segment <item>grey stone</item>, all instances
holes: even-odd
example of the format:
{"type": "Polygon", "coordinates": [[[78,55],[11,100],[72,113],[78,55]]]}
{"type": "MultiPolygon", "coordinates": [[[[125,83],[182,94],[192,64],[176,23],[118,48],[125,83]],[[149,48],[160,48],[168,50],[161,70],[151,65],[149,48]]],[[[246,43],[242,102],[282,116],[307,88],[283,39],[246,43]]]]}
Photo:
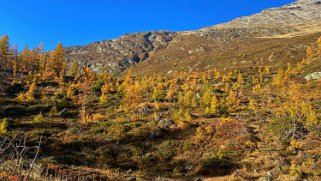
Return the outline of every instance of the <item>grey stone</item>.
{"type": "Polygon", "coordinates": [[[308,81],[312,80],[316,80],[321,78],[321,72],[314,72],[312,73],[311,73],[305,76],[304,79],[308,81]]]}
{"type": "Polygon", "coordinates": [[[63,117],[68,116],[69,112],[69,109],[68,108],[64,108],[63,110],[58,113],[58,116],[63,117]]]}
{"type": "Polygon", "coordinates": [[[78,60],[82,66],[86,65],[91,64],[91,69],[97,72],[102,72],[107,69],[109,71],[121,72],[130,66],[138,63],[147,59],[152,52],[159,49],[166,47],[172,40],[176,33],[167,31],[153,31],[151,32],[143,32],[131,34],[124,35],[116,39],[96,42],[83,46],[78,46],[66,47],[65,50],[66,56],[68,60],[78,60]]]}
{"type": "Polygon", "coordinates": [[[174,121],[169,118],[165,118],[161,119],[158,123],[158,127],[162,128],[166,128],[167,129],[171,127],[171,126],[175,124],[174,121]]]}

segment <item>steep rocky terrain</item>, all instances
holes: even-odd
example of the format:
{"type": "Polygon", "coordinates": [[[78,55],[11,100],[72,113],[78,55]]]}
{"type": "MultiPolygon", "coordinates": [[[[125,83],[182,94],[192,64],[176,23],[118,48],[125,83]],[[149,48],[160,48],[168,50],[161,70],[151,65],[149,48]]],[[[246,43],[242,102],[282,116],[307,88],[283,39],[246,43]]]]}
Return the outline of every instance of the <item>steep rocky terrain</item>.
{"type": "Polygon", "coordinates": [[[66,48],[66,52],[68,60],[79,60],[82,65],[89,65],[93,70],[97,71],[101,71],[108,70],[112,72],[117,72],[122,71],[130,65],[135,64],[148,58],[151,52],[160,49],[165,48],[175,35],[175,33],[164,31],[156,31],[152,32],[138,33],[125,35],[113,40],[103,41],[93,43],[86,46],[82,46],[70,47],[66,48]]]}
{"type": "MultiPolygon", "coordinates": [[[[241,17],[224,24],[213,27],[216,28],[236,28],[234,27],[243,28],[252,28],[256,27],[263,28],[261,27],[268,28],[274,28],[278,27],[281,28],[301,25],[305,25],[313,23],[318,23],[321,17],[320,9],[321,1],[319,0],[298,0],[297,2],[280,7],[268,9],[261,12],[261,13],[246,17],[241,17]]],[[[296,30],[291,30],[294,31],[296,30]]]]}
{"type": "Polygon", "coordinates": [[[207,69],[211,69],[217,67],[224,69],[248,67],[263,65],[268,65],[277,66],[284,65],[290,60],[294,62],[301,60],[305,53],[305,46],[314,42],[317,37],[321,35],[321,0],[300,0],[294,3],[277,8],[267,9],[260,13],[251,16],[238,18],[227,23],[193,31],[173,33],[164,31],[141,33],[126,35],[114,40],[94,43],[83,47],[73,47],[67,48],[68,59],[73,59],[78,60],[83,64],[90,64],[94,70],[100,71],[107,69],[112,72],[120,72],[126,69],[130,65],[135,65],[136,72],[141,73],[151,73],[155,72],[172,73],[176,71],[194,71],[207,69]]]}

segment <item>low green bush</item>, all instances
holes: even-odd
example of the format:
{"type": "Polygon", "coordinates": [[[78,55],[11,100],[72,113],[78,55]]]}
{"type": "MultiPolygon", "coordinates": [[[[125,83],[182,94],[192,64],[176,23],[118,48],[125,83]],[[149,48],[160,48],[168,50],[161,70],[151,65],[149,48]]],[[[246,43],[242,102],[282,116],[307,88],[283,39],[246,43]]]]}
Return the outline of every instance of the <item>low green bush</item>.
{"type": "Polygon", "coordinates": [[[203,161],[202,165],[206,168],[229,168],[233,166],[233,163],[231,159],[228,155],[227,153],[220,151],[216,151],[218,152],[214,152],[211,157],[203,161]]]}

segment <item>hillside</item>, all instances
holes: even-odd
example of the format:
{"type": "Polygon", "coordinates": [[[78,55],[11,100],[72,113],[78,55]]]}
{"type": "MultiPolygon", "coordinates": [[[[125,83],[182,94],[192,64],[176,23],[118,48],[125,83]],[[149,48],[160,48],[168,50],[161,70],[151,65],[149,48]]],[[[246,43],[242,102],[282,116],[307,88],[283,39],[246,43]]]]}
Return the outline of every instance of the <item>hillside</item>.
{"type": "Polygon", "coordinates": [[[150,55],[154,51],[165,48],[173,38],[175,35],[175,33],[164,31],[154,31],[156,32],[151,32],[131,34],[125,35],[119,38],[113,40],[97,42],[84,46],[69,47],[65,48],[68,61],[69,60],[75,60],[79,61],[81,65],[90,66],[93,70],[101,72],[108,70],[112,72],[118,73],[123,71],[131,65],[135,65],[142,61],[146,60],[150,55]]]}
{"type": "MultiPolygon", "coordinates": [[[[107,73],[99,74],[86,67],[71,77],[60,74],[50,77],[51,73],[37,70],[35,74],[12,73],[3,71],[0,84],[3,91],[0,97],[0,137],[1,147],[0,178],[20,180],[56,180],[60,181],[75,180],[87,181],[112,180],[255,180],[321,180],[320,143],[321,93],[320,78],[304,80],[304,76],[321,69],[321,36],[315,43],[309,48],[303,60],[295,64],[288,63],[285,69],[267,66],[253,68],[249,71],[235,70],[227,72],[217,69],[209,71],[180,72],[173,76],[158,74],[136,78],[130,68],[124,77],[115,77],[107,73]],[[12,149],[18,154],[12,155],[12,149]],[[32,164],[31,168],[24,166],[32,164]],[[30,168],[31,175],[27,174],[30,168]]],[[[58,46],[54,54],[60,50],[58,46]]]]}
{"type": "Polygon", "coordinates": [[[261,13],[247,17],[242,17],[227,23],[194,31],[176,32],[159,31],[129,34],[113,40],[97,42],[85,46],[65,47],[60,42],[52,52],[43,52],[42,46],[17,53],[6,35],[0,38],[0,180],[7,181],[106,181],[110,180],[123,181],[211,181],[219,180],[246,181],[250,180],[267,181],[280,180],[284,181],[321,180],[321,30],[318,23],[320,16],[320,0],[301,0],[295,3],[278,8],[266,10],[261,13]]]}
{"type": "Polygon", "coordinates": [[[317,37],[321,35],[321,24],[319,20],[321,15],[321,2],[318,0],[302,0],[282,7],[265,10],[261,13],[246,17],[239,18],[227,23],[201,29],[195,31],[171,33],[167,32],[161,32],[141,33],[129,35],[114,40],[101,42],[102,44],[111,45],[106,47],[96,43],[87,46],[67,48],[66,52],[69,59],[73,59],[77,58],[80,62],[93,65],[93,70],[99,70],[95,67],[103,67],[112,72],[121,72],[126,69],[129,65],[135,65],[137,73],[149,73],[160,72],[165,73],[179,71],[193,71],[214,69],[214,67],[231,69],[236,68],[270,65],[274,66],[285,65],[289,58],[294,62],[300,61],[305,54],[304,47],[312,44],[317,37]],[[145,39],[140,36],[151,35],[158,36],[154,43],[163,45],[156,48],[147,48],[154,40],[145,39]],[[117,46],[113,49],[111,44],[122,45],[121,51],[117,50],[117,46]],[[132,46],[132,42],[136,42],[135,46],[132,46]],[[157,42],[161,39],[162,43],[157,42]]]}
{"type": "Polygon", "coordinates": [[[137,72],[149,72],[160,71],[164,73],[173,72],[181,70],[187,71],[204,70],[213,69],[214,67],[232,69],[245,67],[262,66],[268,65],[273,66],[287,65],[286,64],[290,58],[294,63],[299,61],[305,56],[304,47],[312,44],[317,37],[321,35],[321,25],[319,21],[321,14],[321,8],[320,1],[316,0],[304,0],[281,7],[265,10],[261,13],[246,17],[239,18],[227,23],[205,28],[195,31],[179,33],[173,40],[170,45],[149,57],[145,62],[137,66],[137,72]]]}

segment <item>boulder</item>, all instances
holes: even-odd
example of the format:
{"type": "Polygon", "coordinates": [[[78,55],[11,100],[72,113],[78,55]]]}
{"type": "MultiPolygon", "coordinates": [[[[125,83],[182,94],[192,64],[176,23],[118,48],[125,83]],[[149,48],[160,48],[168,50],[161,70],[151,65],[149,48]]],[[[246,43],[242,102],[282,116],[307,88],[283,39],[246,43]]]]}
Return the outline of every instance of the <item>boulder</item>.
{"type": "Polygon", "coordinates": [[[305,76],[304,79],[308,81],[312,80],[316,80],[321,78],[321,72],[314,72],[312,73],[311,73],[305,76]]]}

